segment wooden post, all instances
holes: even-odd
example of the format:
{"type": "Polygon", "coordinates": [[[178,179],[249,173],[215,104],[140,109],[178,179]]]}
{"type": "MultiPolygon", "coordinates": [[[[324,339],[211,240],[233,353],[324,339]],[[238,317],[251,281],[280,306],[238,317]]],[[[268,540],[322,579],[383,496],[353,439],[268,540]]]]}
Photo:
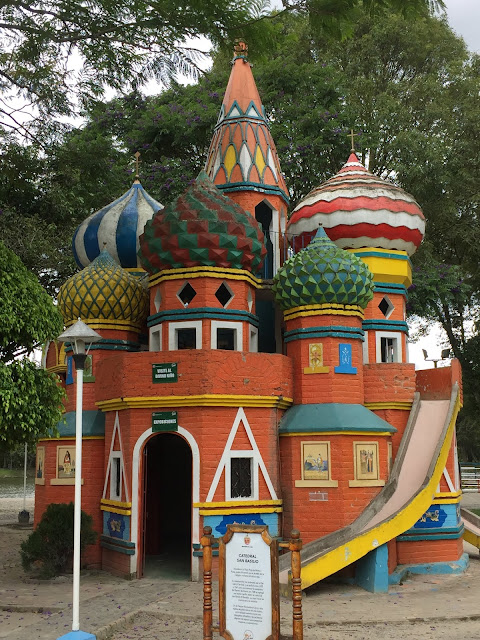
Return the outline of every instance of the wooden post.
{"type": "Polygon", "coordinates": [[[302,542],[300,538],[300,532],[297,530],[292,530],[291,535],[290,547],[291,555],[292,581],[293,622],[293,640],[303,640],[303,626],[302,603],[301,566],[301,559],[300,552],[302,548],[302,542]]]}
{"type": "Polygon", "coordinates": [[[212,640],[212,529],[209,525],[203,528],[203,535],[201,538],[201,543],[203,550],[203,640],[212,640]]]}

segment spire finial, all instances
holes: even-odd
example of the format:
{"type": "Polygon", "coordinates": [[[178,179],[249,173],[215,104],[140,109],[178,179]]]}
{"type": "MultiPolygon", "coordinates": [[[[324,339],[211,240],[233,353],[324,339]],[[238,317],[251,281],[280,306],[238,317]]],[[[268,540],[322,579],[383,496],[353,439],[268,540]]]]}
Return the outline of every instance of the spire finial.
{"type": "Polygon", "coordinates": [[[242,38],[236,38],[234,42],[234,52],[233,59],[241,58],[245,61],[249,60],[248,59],[248,46],[242,38]]]}
{"type": "Polygon", "coordinates": [[[135,174],[135,180],[136,182],[139,181],[140,175],[139,177],[139,172],[140,156],[141,155],[139,151],[137,150],[134,155],[135,157],[135,167],[136,165],[135,174]]]}
{"type": "Polygon", "coordinates": [[[347,134],[351,139],[351,152],[354,153],[355,153],[354,139],[355,136],[359,136],[361,134],[357,133],[354,133],[354,131],[355,130],[351,129],[349,134],[347,134]]]}

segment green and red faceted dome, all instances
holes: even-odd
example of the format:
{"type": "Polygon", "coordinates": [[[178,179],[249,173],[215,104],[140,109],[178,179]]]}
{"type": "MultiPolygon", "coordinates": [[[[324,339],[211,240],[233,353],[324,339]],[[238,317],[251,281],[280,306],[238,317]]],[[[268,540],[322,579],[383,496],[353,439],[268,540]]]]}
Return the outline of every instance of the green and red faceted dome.
{"type": "Polygon", "coordinates": [[[144,268],[152,275],[166,269],[187,268],[202,266],[247,270],[254,273],[258,271],[267,253],[264,243],[264,235],[258,222],[241,207],[216,188],[203,170],[194,182],[183,194],[148,221],[140,238],[139,258],[144,268]]]}
{"type": "Polygon", "coordinates": [[[321,185],[312,190],[294,209],[287,226],[287,233],[294,250],[305,247],[314,236],[319,225],[323,226],[328,236],[340,247],[346,249],[356,249],[367,247],[406,251],[409,256],[414,253],[422,241],[425,231],[425,219],[419,206],[413,197],[400,188],[374,175],[363,166],[353,151],[347,162],[337,174],[321,185]]]}

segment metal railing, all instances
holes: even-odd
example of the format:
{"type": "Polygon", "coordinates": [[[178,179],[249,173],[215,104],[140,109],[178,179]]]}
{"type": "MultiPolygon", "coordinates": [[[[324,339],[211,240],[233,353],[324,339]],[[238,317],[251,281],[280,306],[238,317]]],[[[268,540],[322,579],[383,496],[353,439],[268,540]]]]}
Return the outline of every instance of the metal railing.
{"type": "Polygon", "coordinates": [[[480,493],[480,463],[475,463],[460,463],[461,483],[462,490],[465,492],[476,493],[480,493]]]}

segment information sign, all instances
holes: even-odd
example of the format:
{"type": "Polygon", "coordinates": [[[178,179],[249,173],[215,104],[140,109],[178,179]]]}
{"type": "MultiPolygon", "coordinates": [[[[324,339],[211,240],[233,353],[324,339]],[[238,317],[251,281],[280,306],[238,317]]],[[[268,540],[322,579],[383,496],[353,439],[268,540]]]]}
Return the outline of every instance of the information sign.
{"type": "Polygon", "coordinates": [[[278,556],[276,540],[271,538],[266,526],[242,525],[228,525],[227,532],[220,540],[220,634],[229,640],[257,640],[278,639],[279,633],[278,556]]]}
{"type": "Polygon", "coordinates": [[[178,417],[176,411],[172,411],[168,412],[152,412],[152,432],[173,431],[178,431],[178,417]]]}
{"type": "Polygon", "coordinates": [[[156,363],[152,365],[152,379],[153,383],[159,383],[176,382],[178,381],[177,370],[177,363],[156,363]]]}

